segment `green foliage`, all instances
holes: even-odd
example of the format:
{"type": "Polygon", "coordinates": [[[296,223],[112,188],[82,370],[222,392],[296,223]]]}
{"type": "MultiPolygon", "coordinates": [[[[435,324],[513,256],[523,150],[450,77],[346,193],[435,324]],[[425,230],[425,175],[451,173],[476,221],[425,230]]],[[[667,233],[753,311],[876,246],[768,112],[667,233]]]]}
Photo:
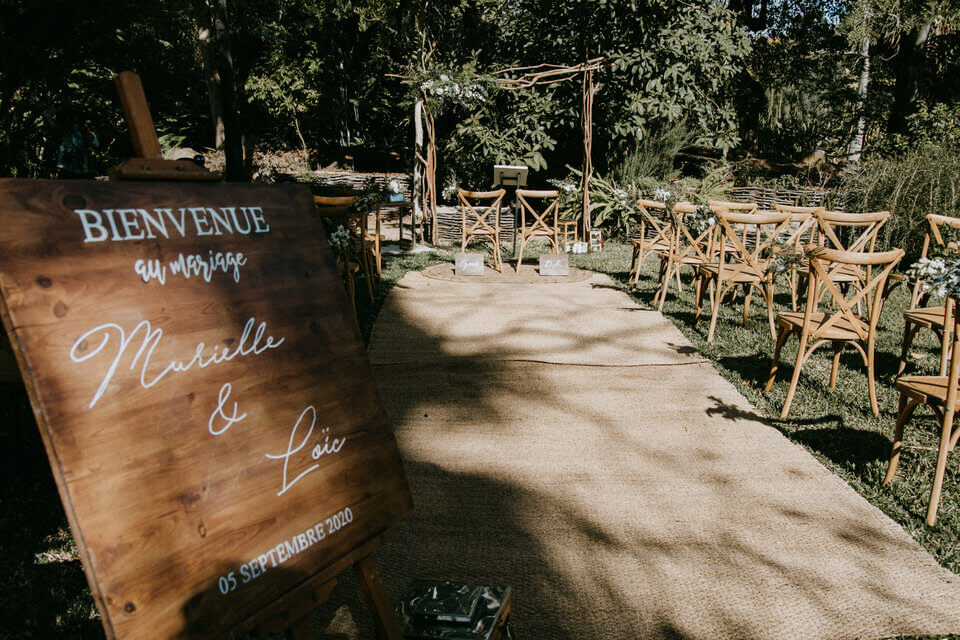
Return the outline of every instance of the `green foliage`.
{"type": "Polygon", "coordinates": [[[960,149],[925,143],[901,155],[874,159],[860,172],[847,177],[835,195],[837,205],[848,211],[865,211],[888,210],[893,214],[883,229],[883,246],[902,247],[907,253],[906,264],[914,260],[920,255],[922,239],[925,232],[925,215],[932,213],[950,216],[960,216],[960,149]]]}
{"type": "Polygon", "coordinates": [[[509,91],[501,90],[493,94],[491,100],[480,104],[455,125],[453,133],[448,137],[443,149],[443,159],[447,171],[463,178],[464,184],[475,185],[488,183],[493,164],[513,164],[529,166],[532,171],[544,170],[548,166],[545,154],[555,148],[556,140],[548,134],[544,124],[554,112],[554,105],[548,96],[534,90],[509,91]]]}
{"type": "Polygon", "coordinates": [[[925,103],[920,104],[916,112],[907,118],[908,130],[907,135],[897,134],[886,137],[876,151],[880,155],[903,154],[915,145],[938,144],[951,149],[960,149],[960,102],[949,104],[939,103],[931,106],[925,103]]]}
{"type": "Polygon", "coordinates": [[[612,167],[612,175],[618,182],[637,184],[639,180],[650,179],[661,182],[675,179],[680,175],[676,167],[676,157],[682,150],[691,146],[696,142],[697,135],[693,132],[682,121],[671,125],[665,125],[653,129],[639,140],[632,151],[628,152],[620,163],[612,167]]]}

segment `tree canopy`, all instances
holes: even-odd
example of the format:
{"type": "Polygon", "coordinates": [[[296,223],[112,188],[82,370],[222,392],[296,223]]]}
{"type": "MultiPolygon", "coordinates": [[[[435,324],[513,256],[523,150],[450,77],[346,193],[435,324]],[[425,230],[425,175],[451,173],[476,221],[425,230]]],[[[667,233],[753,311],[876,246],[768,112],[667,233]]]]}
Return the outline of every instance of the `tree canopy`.
{"type": "Polygon", "coordinates": [[[492,79],[499,70],[542,63],[575,64],[600,55],[609,62],[596,76],[594,155],[598,170],[607,172],[646,139],[679,126],[691,132],[693,145],[718,154],[746,153],[793,162],[819,149],[841,157],[863,116],[865,153],[888,150],[923,135],[933,109],[955,115],[960,89],[950,78],[958,71],[957,0],[565,0],[264,0],[176,0],[119,4],[90,0],[51,0],[45,3],[5,0],[0,6],[0,174],[19,176],[91,175],[132,154],[111,78],[124,68],[140,73],[164,145],[204,149],[223,144],[225,125],[246,148],[302,149],[315,164],[368,155],[374,163],[408,168],[412,163],[412,102],[425,82],[446,83],[451,90],[436,113],[441,174],[469,181],[485,174],[492,161],[520,161],[558,176],[581,161],[580,88],[575,81],[504,92],[492,79]],[[873,63],[860,110],[856,90],[866,61],[873,63]],[[474,86],[476,95],[454,89],[474,86]]]}

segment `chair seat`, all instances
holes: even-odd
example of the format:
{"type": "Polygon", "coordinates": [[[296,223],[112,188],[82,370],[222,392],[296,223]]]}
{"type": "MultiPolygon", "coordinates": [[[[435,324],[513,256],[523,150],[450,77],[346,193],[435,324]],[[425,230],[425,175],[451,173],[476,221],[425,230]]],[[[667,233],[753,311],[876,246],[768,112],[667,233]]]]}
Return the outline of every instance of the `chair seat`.
{"type": "MultiPolygon", "coordinates": [[[[938,406],[943,406],[946,401],[948,381],[948,376],[904,376],[896,381],[896,388],[901,392],[909,395],[927,404],[938,406]]],[[[960,409],[960,394],[958,396],[954,410],[960,409]]]]}
{"type": "Polygon", "coordinates": [[[942,330],[944,326],[944,321],[945,307],[941,306],[940,307],[918,308],[910,309],[902,313],[905,321],[930,329],[935,329],[942,330]]]}
{"type": "MultiPolygon", "coordinates": [[[[739,265],[730,263],[723,265],[724,281],[728,282],[745,283],[755,283],[767,279],[766,273],[759,273],[752,265],[739,265]],[[737,268],[738,272],[734,273],[737,268]]],[[[716,263],[703,264],[699,267],[699,271],[707,273],[712,277],[718,277],[720,269],[720,265],[716,263]]]]}
{"type": "Polygon", "coordinates": [[[491,228],[486,229],[482,228],[478,228],[476,229],[467,231],[466,234],[468,237],[479,236],[493,236],[497,235],[497,231],[495,229],[491,228]]]}
{"type": "MultiPolygon", "coordinates": [[[[833,314],[819,312],[811,314],[810,325],[811,333],[828,340],[859,340],[859,335],[850,320],[844,315],[823,332],[818,331],[833,314]]],[[[801,332],[804,322],[804,312],[782,312],[777,314],[776,319],[777,324],[797,333],[801,332]]],[[[862,318],[856,316],[862,331],[866,333],[869,327],[862,318]]]]}
{"type": "Polygon", "coordinates": [[[654,251],[665,252],[670,250],[670,243],[659,239],[632,238],[631,242],[634,247],[639,247],[648,251],[654,251]]]}

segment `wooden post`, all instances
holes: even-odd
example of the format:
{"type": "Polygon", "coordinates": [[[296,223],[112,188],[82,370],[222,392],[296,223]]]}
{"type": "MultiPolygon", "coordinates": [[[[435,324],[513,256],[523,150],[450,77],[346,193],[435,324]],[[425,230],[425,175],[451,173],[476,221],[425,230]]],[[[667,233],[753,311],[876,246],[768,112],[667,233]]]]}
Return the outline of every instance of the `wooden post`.
{"type": "Polygon", "coordinates": [[[585,62],[583,76],[583,99],[582,114],[584,149],[584,162],[582,176],[583,202],[582,231],[584,239],[589,240],[589,236],[592,225],[589,209],[590,204],[589,193],[589,185],[593,170],[592,159],[592,116],[593,98],[595,90],[593,79],[593,69],[588,67],[589,62],[585,62]]]}
{"type": "Polygon", "coordinates": [[[136,73],[129,71],[123,71],[114,79],[127,122],[136,156],[140,158],[152,158],[159,159],[164,158],[152,117],[150,113],[140,78],[136,73]]]}
{"type": "Polygon", "coordinates": [[[130,159],[121,165],[111,168],[108,173],[111,179],[194,181],[216,181],[221,179],[221,174],[211,171],[191,160],[168,160],[164,159],[154,123],[148,105],[140,78],[135,72],[123,71],[115,78],[115,82],[128,125],[136,157],[130,159]]]}
{"type": "Polygon", "coordinates": [[[387,595],[385,587],[373,559],[372,555],[366,555],[353,565],[368,605],[375,618],[379,638],[387,640],[402,640],[402,632],[387,595]]]}

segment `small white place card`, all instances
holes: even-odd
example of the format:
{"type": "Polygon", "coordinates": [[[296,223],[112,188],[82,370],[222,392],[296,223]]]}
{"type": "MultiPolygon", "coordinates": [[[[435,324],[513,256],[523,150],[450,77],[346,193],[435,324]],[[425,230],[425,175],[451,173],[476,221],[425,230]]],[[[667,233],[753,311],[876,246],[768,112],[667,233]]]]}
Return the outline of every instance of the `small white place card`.
{"type": "Polygon", "coordinates": [[[482,276],[484,273],[484,264],[483,255],[478,253],[457,253],[455,256],[455,275],[462,276],[482,276]]]}
{"type": "Polygon", "coordinates": [[[539,274],[542,276],[565,276],[569,275],[569,262],[567,254],[546,254],[540,255],[539,274]]]}

